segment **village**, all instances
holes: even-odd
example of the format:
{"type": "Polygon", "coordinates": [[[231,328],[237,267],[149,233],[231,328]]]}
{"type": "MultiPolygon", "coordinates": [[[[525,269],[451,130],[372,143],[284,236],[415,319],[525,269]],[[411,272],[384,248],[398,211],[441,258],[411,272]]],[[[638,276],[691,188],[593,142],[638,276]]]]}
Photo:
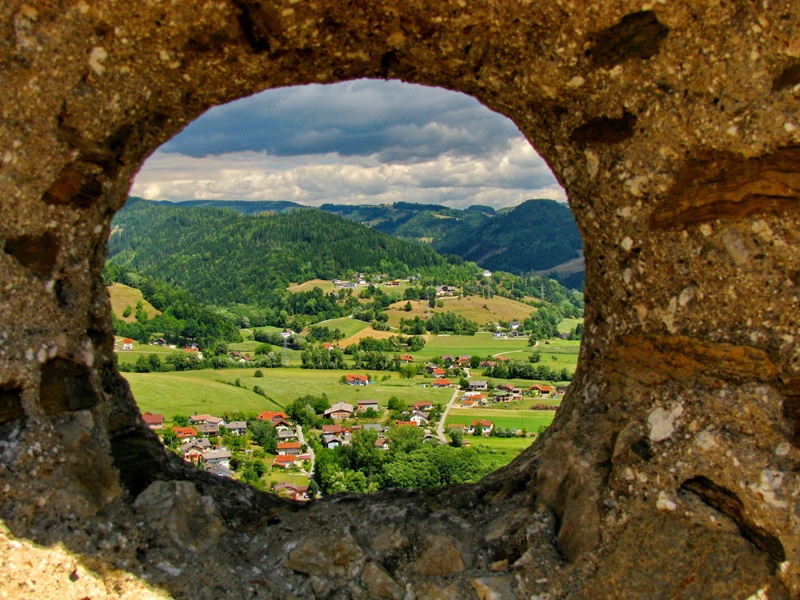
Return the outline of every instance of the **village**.
{"type": "MultiPolygon", "coordinates": [[[[494,420],[477,414],[471,419],[448,419],[448,415],[493,407],[506,408],[510,416],[520,412],[522,403],[527,403],[525,410],[554,411],[567,388],[539,383],[524,387],[508,383],[493,384],[489,380],[470,377],[471,356],[443,354],[425,364],[425,377],[417,387],[453,390],[448,403],[425,400],[406,402],[393,399],[386,403],[373,398],[360,399],[355,402],[338,401],[315,407],[314,419],[303,424],[293,417],[291,407],[284,410],[265,410],[254,416],[228,419],[224,416],[211,414],[173,415],[168,419],[162,414],[147,411],[143,415],[144,423],[158,434],[165,445],[189,463],[216,476],[241,480],[296,501],[306,501],[320,494],[314,480],[315,450],[349,446],[361,431],[375,431],[374,448],[387,452],[392,446],[394,428],[419,428],[422,444],[447,445],[470,448],[470,439],[494,437],[536,437],[537,431],[498,425],[494,420]]],[[[340,378],[339,384],[366,391],[376,384],[367,374],[348,373],[340,378]]],[[[498,355],[495,361],[481,361],[480,368],[490,368],[507,359],[498,355]]]]}

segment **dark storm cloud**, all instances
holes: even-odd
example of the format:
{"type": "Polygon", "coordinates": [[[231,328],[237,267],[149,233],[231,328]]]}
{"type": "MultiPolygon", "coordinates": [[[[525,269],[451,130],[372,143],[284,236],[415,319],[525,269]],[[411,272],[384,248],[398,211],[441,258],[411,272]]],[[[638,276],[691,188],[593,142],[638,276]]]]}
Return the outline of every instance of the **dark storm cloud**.
{"type": "Polygon", "coordinates": [[[515,126],[506,118],[491,112],[471,97],[441,89],[394,82],[361,80],[326,86],[314,85],[271,90],[209,111],[161,148],[165,152],[174,152],[194,157],[248,151],[264,151],[275,156],[293,156],[334,153],[344,157],[375,156],[380,162],[411,163],[427,160],[445,154],[457,156],[484,156],[507,148],[511,140],[520,136],[515,126]]]}

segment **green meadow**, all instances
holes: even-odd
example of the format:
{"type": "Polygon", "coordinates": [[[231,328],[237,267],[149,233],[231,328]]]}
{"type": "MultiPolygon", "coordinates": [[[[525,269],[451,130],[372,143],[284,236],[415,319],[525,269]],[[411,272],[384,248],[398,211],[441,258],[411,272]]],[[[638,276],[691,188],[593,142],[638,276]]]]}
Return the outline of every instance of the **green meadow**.
{"type": "Polygon", "coordinates": [[[555,413],[554,411],[544,411],[520,410],[510,407],[506,409],[483,408],[461,409],[452,408],[448,415],[444,430],[447,430],[447,424],[456,423],[468,425],[476,420],[490,420],[497,426],[505,428],[525,429],[530,432],[535,432],[542,426],[548,426],[552,423],[555,413]]]}
{"type": "Polygon", "coordinates": [[[528,437],[524,438],[506,438],[471,436],[468,435],[464,438],[478,454],[479,458],[484,466],[493,470],[505,465],[512,461],[515,458],[526,448],[532,444],[535,438],[528,437]]]}
{"type": "Polygon", "coordinates": [[[135,398],[142,411],[156,412],[169,417],[175,414],[209,413],[214,414],[237,411],[259,412],[286,406],[298,397],[309,394],[316,396],[327,395],[331,403],[346,402],[356,405],[359,400],[376,399],[381,406],[387,406],[390,397],[395,396],[410,404],[422,400],[446,404],[452,395],[453,389],[424,387],[420,384],[429,384],[431,380],[420,376],[410,380],[400,379],[397,373],[369,372],[379,381],[369,386],[352,386],[340,383],[341,376],[356,371],[310,370],[295,368],[273,369],[261,369],[264,377],[254,377],[255,369],[204,370],[164,373],[122,373],[130,384],[135,398]],[[255,394],[251,389],[256,385],[262,388],[270,399],[255,394]],[[242,388],[231,385],[238,379],[242,388]],[[381,381],[388,374],[388,379],[381,381]]]}
{"type": "Polygon", "coordinates": [[[338,328],[344,335],[343,339],[348,338],[371,326],[369,323],[348,317],[342,317],[340,318],[332,319],[316,323],[310,326],[311,328],[320,327],[327,327],[332,331],[338,328]]]}

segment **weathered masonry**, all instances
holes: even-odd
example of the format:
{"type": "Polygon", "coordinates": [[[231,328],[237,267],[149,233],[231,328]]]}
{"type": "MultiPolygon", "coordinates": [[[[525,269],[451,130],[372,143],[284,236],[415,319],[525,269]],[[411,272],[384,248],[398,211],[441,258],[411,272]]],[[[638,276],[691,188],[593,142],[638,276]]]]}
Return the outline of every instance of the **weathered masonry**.
{"type": "Polygon", "coordinates": [[[695,2],[520,0],[488,1],[206,0],[170,2],[6,0],[0,7],[0,353],[0,591],[24,597],[171,595],[179,597],[538,598],[784,598],[800,596],[800,140],[800,5],[795,0],[695,2]],[[338,496],[300,509],[247,488],[210,479],[170,458],[144,428],[128,388],[113,367],[109,303],[100,277],[110,219],[124,201],[132,177],[145,157],[207,108],[271,87],[360,77],[391,78],[463,91],[513,120],[548,162],[567,191],[586,244],[588,317],[578,374],[549,434],[507,468],[478,484],[428,493],[397,492],[368,497],[338,496]]]}

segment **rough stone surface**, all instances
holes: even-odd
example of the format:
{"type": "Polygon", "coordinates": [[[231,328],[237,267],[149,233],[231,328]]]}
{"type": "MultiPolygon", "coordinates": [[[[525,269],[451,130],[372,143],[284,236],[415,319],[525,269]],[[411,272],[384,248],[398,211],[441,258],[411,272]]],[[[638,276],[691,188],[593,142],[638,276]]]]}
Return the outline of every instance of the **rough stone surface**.
{"type": "Polygon", "coordinates": [[[0,563],[0,592],[20,596],[22,556],[53,597],[124,596],[158,588],[171,596],[229,598],[369,597],[361,569],[372,562],[414,598],[466,598],[505,560],[520,597],[800,597],[800,305],[800,168],[800,6],[796,1],[695,3],[505,0],[484,4],[411,0],[368,3],[220,0],[185,3],[53,2],[11,0],[0,5],[0,295],[0,514],[10,544],[0,563]],[[550,431],[508,467],[475,485],[425,493],[389,492],[370,497],[340,496],[302,507],[198,473],[165,452],[143,426],[128,387],[114,369],[109,305],[101,277],[110,220],[124,202],[131,179],[147,156],[209,107],[277,86],[340,81],[360,77],[397,79],[462,91],[511,118],[542,155],[566,190],[585,241],[587,315],[580,365],[550,431]],[[180,519],[202,523],[210,505],[226,533],[201,544],[168,533],[177,505],[155,501],[168,489],[173,498],[186,482],[196,491],[180,519]],[[463,566],[431,575],[417,568],[433,537],[463,566]],[[348,563],[338,570],[307,563],[316,547],[335,549],[339,535],[346,540],[348,563]],[[82,565],[76,583],[53,566],[65,561],[82,565]]]}

